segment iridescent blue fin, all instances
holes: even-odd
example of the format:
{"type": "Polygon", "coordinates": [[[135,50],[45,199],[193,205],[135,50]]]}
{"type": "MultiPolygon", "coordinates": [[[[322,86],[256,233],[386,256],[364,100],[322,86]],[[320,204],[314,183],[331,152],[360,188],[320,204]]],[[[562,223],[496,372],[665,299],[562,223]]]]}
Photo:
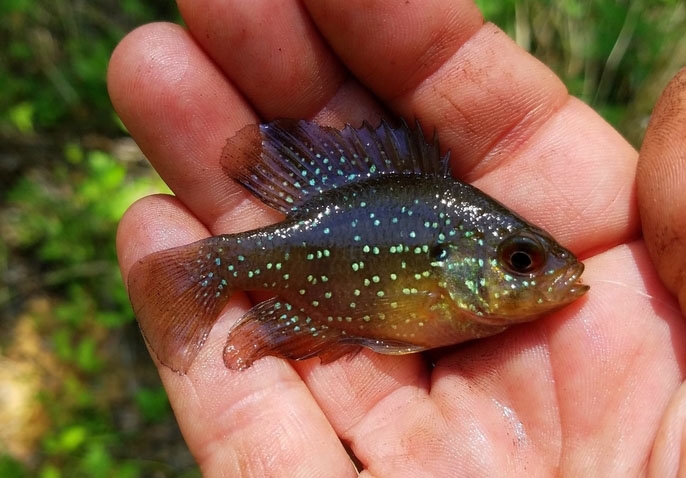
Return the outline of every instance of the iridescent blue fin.
{"type": "Polygon", "coordinates": [[[442,157],[436,133],[431,141],[427,141],[418,123],[412,129],[404,121],[397,127],[392,127],[384,120],[376,129],[366,122],[358,129],[348,125],[341,130],[319,125],[311,121],[286,119],[281,119],[265,124],[247,126],[226,142],[221,161],[225,171],[266,204],[286,214],[295,210],[312,195],[378,175],[391,173],[448,176],[449,153],[442,157]]]}
{"type": "Polygon", "coordinates": [[[224,352],[224,363],[230,370],[243,370],[251,366],[254,361],[266,356],[272,356],[296,360],[304,360],[318,355],[324,364],[359,349],[357,345],[340,343],[341,339],[345,337],[345,332],[317,322],[279,297],[267,300],[253,307],[233,326],[229,334],[224,352]]]}

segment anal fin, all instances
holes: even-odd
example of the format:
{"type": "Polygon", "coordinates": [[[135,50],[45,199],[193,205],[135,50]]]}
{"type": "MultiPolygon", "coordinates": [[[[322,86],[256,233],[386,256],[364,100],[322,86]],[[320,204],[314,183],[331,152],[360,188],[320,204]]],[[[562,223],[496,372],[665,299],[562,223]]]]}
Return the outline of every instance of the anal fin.
{"type": "Polygon", "coordinates": [[[358,349],[358,345],[341,342],[346,333],[315,320],[278,297],[274,297],[254,306],[234,325],[229,334],[223,356],[226,367],[232,370],[245,370],[257,360],[266,356],[271,356],[295,360],[302,360],[317,356],[321,357],[322,363],[328,363],[358,349]]]}

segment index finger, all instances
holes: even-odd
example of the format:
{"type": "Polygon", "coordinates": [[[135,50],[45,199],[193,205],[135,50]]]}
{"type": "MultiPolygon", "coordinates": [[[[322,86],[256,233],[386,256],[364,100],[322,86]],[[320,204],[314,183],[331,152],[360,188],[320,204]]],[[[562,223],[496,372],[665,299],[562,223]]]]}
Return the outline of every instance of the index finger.
{"type": "Polygon", "coordinates": [[[641,150],[637,179],[638,183],[639,203],[645,241],[653,261],[663,282],[679,299],[682,310],[686,314],[686,68],[683,68],[668,84],[655,107],[641,150]]]}

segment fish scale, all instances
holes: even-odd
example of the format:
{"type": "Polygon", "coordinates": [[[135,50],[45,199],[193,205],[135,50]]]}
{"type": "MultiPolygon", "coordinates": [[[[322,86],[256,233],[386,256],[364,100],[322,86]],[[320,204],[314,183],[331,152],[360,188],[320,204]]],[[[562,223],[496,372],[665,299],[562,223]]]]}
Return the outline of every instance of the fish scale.
{"type": "Polygon", "coordinates": [[[227,143],[222,159],[225,170],[265,203],[286,214],[284,221],[260,229],[215,237],[148,256],[135,265],[130,274],[129,294],[144,335],[161,362],[182,373],[187,370],[233,291],[267,291],[275,296],[251,309],[230,331],[223,357],[228,368],[242,370],[266,355],[295,359],[319,356],[325,363],[363,347],[387,354],[403,354],[457,343],[498,333],[514,323],[531,320],[575,300],[588,289],[577,281],[584,267],[552,238],[477,189],[448,176],[448,155],[441,156],[437,139],[427,143],[419,127],[379,125],[335,130],[304,121],[281,120],[247,128],[227,143]]]}

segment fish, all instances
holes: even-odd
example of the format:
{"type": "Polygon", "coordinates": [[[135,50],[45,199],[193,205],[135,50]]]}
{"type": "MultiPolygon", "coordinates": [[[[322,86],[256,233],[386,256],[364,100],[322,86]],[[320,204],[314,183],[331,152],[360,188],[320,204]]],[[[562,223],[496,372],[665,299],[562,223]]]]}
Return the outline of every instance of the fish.
{"type": "Polygon", "coordinates": [[[187,372],[234,291],[265,291],[272,296],[253,307],[231,327],[223,352],[224,365],[231,370],[244,370],[265,356],[302,360],[317,356],[323,365],[366,348],[382,354],[408,354],[494,335],[515,324],[535,320],[582,297],[590,288],[580,280],[585,265],[547,233],[475,187],[450,176],[450,152],[442,154],[436,132],[428,140],[418,122],[412,127],[403,120],[395,126],[384,120],[376,127],[368,123],[336,129],[305,120],[279,119],[268,123],[248,125],[227,141],[220,158],[224,172],[268,206],[285,215],[283,220],[272,225],[234,234],[223,234],[149,255],[136,262],[129,273],[128,288],[131,304],[147,343],[162,364],[181,374],[187,372]]]}

